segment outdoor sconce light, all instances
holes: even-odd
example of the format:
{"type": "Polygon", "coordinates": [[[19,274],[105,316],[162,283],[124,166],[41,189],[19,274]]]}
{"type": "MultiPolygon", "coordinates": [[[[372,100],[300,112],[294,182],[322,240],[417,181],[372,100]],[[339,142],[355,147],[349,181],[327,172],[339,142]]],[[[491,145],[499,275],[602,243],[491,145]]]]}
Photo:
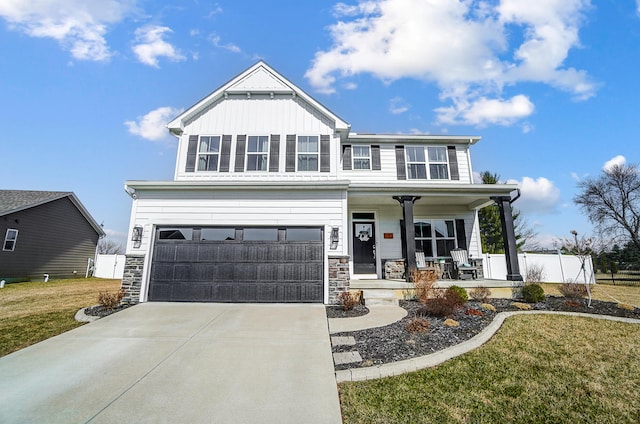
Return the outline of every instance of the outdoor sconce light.
{"type": "Polygon", "coordinates": [[[332,227],[331,234],[331,244],[330,249],[332,250],[336,250],[338,245],[339,239],[339,228],[337,227],[332,227]]]}
{"type": "Polygon", "coordinates": [[[143,233],[143,227],[138,225],[135,225],[132,232],[132,237],[131,239],[134,243],[134,247],[140,247],[143,233]]]}

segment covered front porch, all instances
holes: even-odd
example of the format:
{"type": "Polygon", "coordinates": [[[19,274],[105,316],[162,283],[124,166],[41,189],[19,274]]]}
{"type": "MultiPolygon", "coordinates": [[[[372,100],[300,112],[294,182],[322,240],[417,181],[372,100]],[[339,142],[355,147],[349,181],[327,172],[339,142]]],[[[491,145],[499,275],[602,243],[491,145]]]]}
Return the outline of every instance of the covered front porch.
{"type": "MultiPolygon", "coordinates": [[[[467,284],[482,285],[483,277],[482,251],[477,211],[486,206],[497,203],[500,207],[507,257],[508,281],[522,281],[516,258],[516,243],[511,212],[512,193],[517,187],[509,185],[461,184],[413,184],[409,182],[406,187],[350,185],[347,195],[348,239],[351,287],[356,288],[360,281],[377,281],[381,280],[410,282],[413,271],[426,267],[435,267],[442,278],[455,279],[460,275],[452,260],[451,250],[462,249],[469,255],[467,262],[478,270],[473,281],[467,284]]],[[[503,282],[491,284],[497,288],[503,282]]]]}

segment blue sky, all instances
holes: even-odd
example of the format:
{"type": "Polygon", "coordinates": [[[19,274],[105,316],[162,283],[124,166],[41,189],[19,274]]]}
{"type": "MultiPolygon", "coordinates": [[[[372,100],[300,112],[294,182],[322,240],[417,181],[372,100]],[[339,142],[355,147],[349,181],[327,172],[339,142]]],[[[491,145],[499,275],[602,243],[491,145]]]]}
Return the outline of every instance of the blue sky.
{"type": "Polygon", "coordinates": [[[520,184],[523,196],[515,205],[539,234],[539,242],[546,247],[573,229],[591,235],[593,227],[572,203],[578,180],[599,174],[608,163],[638,163],[636,132],[640,118],[637,96],[640,91],[640,0],[543,0],[461,1],[453,0],[301,1],[297,0],[167,1],[106,0],[3,0],[0,4],[0,107],[3,116],[0,143],[2,174],[0,188],[73,191],[114,240],[125,242],[132,202],[123,189],[124,180],[172,180],[177,142],[163,127],[175,115],[261,59],[350,123],[354,132],[479,135],[483,138],[472,150],[473,170],[497,172],[503,180],[520,184]]]}

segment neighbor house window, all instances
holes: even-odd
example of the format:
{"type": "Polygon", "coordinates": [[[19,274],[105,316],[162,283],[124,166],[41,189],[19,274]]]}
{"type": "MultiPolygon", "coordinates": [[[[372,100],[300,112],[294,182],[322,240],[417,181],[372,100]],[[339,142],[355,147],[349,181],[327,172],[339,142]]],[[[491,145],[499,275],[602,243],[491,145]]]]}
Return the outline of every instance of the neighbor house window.
{"type": "Polygon", "coordinates": [[[12,229],[7,229],[4,241],[3,247],[3,251],[14,251],[17,238],[18,234],[18,230],[12,229]]]}
{"type": "Polygon", "coordinates": [[[450,256],[450,251],[456,248],[456,241],[455,224],[454,220],[419,220],[414,223],[415,233],[416,250],[424,252],[426,257],[446,257],[450,256]]]}
{"type": "Polygon", "coordinates": [[[269,136],[248,136],[247,155],[247,160],[246,171],[266,171],[268,166],[269,140],[269,136]]]}
{"type": "Polygon", "coordinates": [[[298,136],[297,147],[298,171],[318,171],[319,155],[319,136],[298,136]]]}
{"type": "Polygon", "coordinates": [[[220,146],[221,136],[200,136],[198,150],[198,171],[217,171],[218,167],[220,152],[220,146]]]}
{"type": "Polygon", "coordinates": [[[353,166],[353,170],[371,170],[371,163],[370,146],[361,146],[356,145],[352,146],[353,166]]]}
{"type": "Polygon", "coordinates": [[[408,179],[449,179],[448,161],[447,148],[443,146],[432,146],[428,147],[420,146],[408,146],[406,149],[407,175],[408,179]]]}

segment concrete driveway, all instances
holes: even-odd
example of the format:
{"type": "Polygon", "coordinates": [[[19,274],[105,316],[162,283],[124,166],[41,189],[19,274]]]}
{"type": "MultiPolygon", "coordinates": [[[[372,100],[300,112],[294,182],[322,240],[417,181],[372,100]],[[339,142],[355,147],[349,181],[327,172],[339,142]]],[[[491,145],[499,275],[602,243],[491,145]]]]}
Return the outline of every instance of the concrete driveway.
{"type": "Polygon", "coordinates": [[[326,317],[323,305],[288,305],[169,303],[144,303],[9,355],[0,359],[0,423],[112,423],[116,422],[191,423],[341,423],[341,418],[326,317]]]}

